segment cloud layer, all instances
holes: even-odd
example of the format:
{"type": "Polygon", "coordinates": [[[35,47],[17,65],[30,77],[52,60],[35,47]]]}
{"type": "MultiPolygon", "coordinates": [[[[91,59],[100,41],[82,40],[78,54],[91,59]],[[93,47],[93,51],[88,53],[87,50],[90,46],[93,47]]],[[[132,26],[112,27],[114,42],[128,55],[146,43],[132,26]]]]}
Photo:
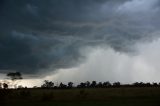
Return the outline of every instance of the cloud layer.
{"type": "Polygon", "coordinates": [[[160,69],[159,63],[160,61],[159,53],[160,55],[160,39],[158,39],[158,40],[151,43],[147,43],[143,44],[143,43],[137,45],[136,47],[140,54],[136,55],[129,55],[126,53],[121,53],[115,52],[112,48],[98,47],[91,48],[87,48],[83,54],[85,54],[88,50],[92,52],[88,55],[87,53],[86,55],[87,59],[84,63],[76,67],[67,69],[59,69],[55,74],[55,72],[50,74],[43,78],[45,79],[52,80],[55,82],[62,82],[66,83],[70,81],[74,81],[75,84],[80,83],[81,81],[85,82],[86,81],[92,81],[94,80],[98,82],[99,81],[103,81],[101,82],[107,81],[114,82],[119,81],[122,83],[133,83],[138,81],[138,82],[142,81],[143,82],[159,82],[160,78],[159,79],[160,69]]]}
{"type": "Polygon", "coordinates": [[[49,80],[54,81],[55,85],[59,84],[61,82],[66,83],[66,84],[71,81],[74,82],[75,85],[78,84],[83,81],[83,82],[88,81],[98,81],[96,82],[103,81],[101,82],[107,81],[114,82],[119,81],[124,84],[128,83],[141,82],[151,82],[149,83],[155,82],[159,82],[160,78],[159,76],[160,72],[160,65],[159,67],[160,59],[159,55],[160,53],[160,39],[157,40],[151,43],[141,43],[137,45],[136,46],[138,52],[140,52],[136,55],[130,55],[127,53],[122,52],[120,53],[115,51],[111,48],[101,47],[88,47],[84,49],[82,54],[86,56],[86,61],[82,64],[78,66],[66,69],[64,68],[58,69],[55,73],[55,71],[51,72],[47,75],[44,77],[39,78],[41,79],[30,79],[24,80],[19,83],[20,84],[31,87],[36,85],[39,86],[43,83],[44,80],[49,80]],[[92,53],[88,54],[88,52],[89,51],[92,53]]]}
{"type": "MultiPolygon", "coordinates": [[[[27,73],[31,74],[40,72],[45,73],[48,71],[64,68],[70,68],[83,63],[87,57],[84,56],[82,50],[88,46],[93,48],[102,45],[108,47],[113,48],[114,51],[131,55],[135,54],[137,51],[134,45],[142,41],[149,42],[159,37],[159,30],[160,24],[159,13],[160,11],[159,6],[160,2],[157,0],[148,1],[144,0],[123,0],[119,1],[115,0],[81,0],[77,1],[73,0],[49,0],[45,1],[41,0],[21,0],[23,1],[15,0],[1,0],[0,3],[0,47],[0,73],[5,73],[11,71],[19,71],[23,73],[27,73]]],[[[88,50],[88,55],[90,52],[88,50]]]]}

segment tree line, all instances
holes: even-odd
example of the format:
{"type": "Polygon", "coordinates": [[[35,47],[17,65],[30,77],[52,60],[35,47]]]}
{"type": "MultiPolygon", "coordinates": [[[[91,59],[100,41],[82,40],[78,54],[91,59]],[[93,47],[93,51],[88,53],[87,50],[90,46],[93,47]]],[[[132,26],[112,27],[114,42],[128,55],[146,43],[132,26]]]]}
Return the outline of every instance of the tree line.
{"type": "MultiPolygon", "coordinates": [[[[61,89],[76,88],[104,88],[119,87],[160,87],[160,83],[154,83],[156,82],[152,83],[137,82],[130,84],[122,84],[119,82],[110,83],[109,81],[103,82],[90,81],[82,82],[75,86],[73,82],[69,82],[66,84],[62,83],[62,82],[58,85],[54,85],[56,84],[52,81],[46,80],[44,80],[43,84],[39,87],[35,86],[32,88],[40,88],[45,89],[43,88],[51,89],[49,88],[56,89],[61,89]]],[[[12,82],[11,81],[12,85],[16,86],[14,85],[16,85],[15,81],[18,80],[19,80],[23,79],[22,74],[19,72],[11,72],[13,73],[9,73],[5,76],[9,77],[9,78],[12,82]]],[[[0,81],[0,89],[8,89],[9,87],[9,83],[3,82],[2,84],[0,81]]],[[[16,87],[19,88],[26,88],[28,87],[24,87],[20,85],[21,86],[16,87]]]]}
{"type": "Polygon", "coordinates": [[[55,87],[54,82],[47,80],[45,80],[43,84],[38,88],[50,88],[59,89],[57,88],[61,89],[74,88],[110,88],[125,87],[160,87],[160,83],[154,83],[156,82],[152,83],[149,83],[137,82],[130,84],[122,84],[119,82],[110,83],[109,81],[103,82],[99,82],[93,81],[89,82],[89,81],[79,83],[78,85],[74,86],[73,87],[74,83],[72,82],[68,82],[68,84],[64,84],[61,82],[58,87],[57,84],[55,87]]]}

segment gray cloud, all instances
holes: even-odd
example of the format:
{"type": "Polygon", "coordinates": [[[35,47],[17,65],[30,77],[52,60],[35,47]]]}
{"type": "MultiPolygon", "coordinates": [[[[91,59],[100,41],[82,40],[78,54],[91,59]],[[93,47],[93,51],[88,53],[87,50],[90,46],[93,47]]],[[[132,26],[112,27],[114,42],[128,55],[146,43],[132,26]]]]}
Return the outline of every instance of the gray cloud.
{"type": "Polygon", "coordinates": [[[0,72],[4,73],[8,71],[19,71],[25,73],[36,73],[42,70],[49,70],[48,68],[52,65],[54,69],[71,67],[77,65],[84,57],[79,53],[80,48],[87,46],[104,45],[112,47],[115,51],[124,52],[130,53],[134,51],[133,45],[138,42],[145,40],[151,40],[160,36],[152,34],[158,32],[160,26],[160,21],[157,17],[159,12],[159,1],[155,0],[148,4],[149,1],[139,4],[138,0],[123,0],[119,1],[115,0],[78,0],[80,1],[72,0],[49,0],[45,1],[41,0],[24,0],[20,1],[16,0],[2,0],[0,3],[0,46],[0,72]],[[146,5],[145,9],[142,7],[146,5]]]}

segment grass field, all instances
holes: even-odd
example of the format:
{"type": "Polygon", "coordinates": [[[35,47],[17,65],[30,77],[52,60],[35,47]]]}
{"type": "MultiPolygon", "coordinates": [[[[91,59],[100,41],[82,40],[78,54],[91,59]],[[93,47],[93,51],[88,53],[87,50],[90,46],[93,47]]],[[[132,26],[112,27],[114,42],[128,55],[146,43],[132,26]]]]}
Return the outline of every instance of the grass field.
{"type": "Polygon", "coordinates": [[[160,106],[160,89],[159,87],[155,87],[133,88],[129,88],[123,87],[125,88],[93,88],[79,89],[75,88],[71,89],[29,89],[9,90],[1,90],[0,93],[1,94],[0,99],[0,103],[5,105],[3,106],[160,106]]]}

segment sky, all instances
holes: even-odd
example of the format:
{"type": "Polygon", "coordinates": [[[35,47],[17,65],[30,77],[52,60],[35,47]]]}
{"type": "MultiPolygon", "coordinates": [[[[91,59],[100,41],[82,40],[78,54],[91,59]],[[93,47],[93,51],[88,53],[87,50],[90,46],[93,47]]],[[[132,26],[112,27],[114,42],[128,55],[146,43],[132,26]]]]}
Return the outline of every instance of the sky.
{"type": "Polygon", "coordinates": [[[56,82],[67,82],[71,81],[77,83],[84,81],[108,81],[112,82],[119,81],[123,83],[130,83],[138,81],[149,82],[159,82],[160,78],[160,35],[160,0],[20,0],[1,0],[0,3],[0,73],[1,79],[5,79],[5,74],[9,72],[20,72],[24,75],[24,80],[20,82],[20,84],[30,86],[39,85],[46,79],[56,82]]]}

